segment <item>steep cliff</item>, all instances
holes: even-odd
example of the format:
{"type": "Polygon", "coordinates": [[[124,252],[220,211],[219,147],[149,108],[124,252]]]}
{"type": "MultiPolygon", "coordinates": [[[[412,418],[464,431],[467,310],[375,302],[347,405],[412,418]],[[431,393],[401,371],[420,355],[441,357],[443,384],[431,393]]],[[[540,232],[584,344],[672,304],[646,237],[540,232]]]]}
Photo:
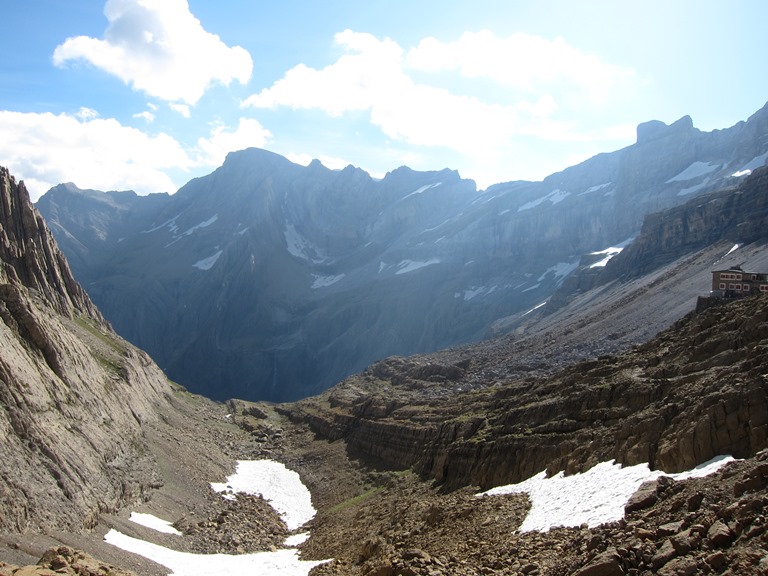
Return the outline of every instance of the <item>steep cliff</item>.
{"type": "MultiPolygon", "coordinates": [[[[554,293],[540,312],[546,314],[561,308],[576,296],[618,280],[626,282],[639,278],[717,242],[730,242],[732,246],[744,246],[754,242],[765,242],[768,228],[768,166],[754,171],[740,182],[695,198],[681,205],[646,216],[639,234],[626,248],[620,250],[606,262],[600,262],[606,254],[589,254],[582,257],[579,267],[554,293]]],[[[507,329],[515,324],[514,319],[507,323],[507,329]]]]}
{"type": "Polygon", "coordinates": [[[115,334],[73,278],[66,261],[36,209],[31,204],[24,184],[16,181],[5,168],[0,168],[0,377],[0,531],[75,530],[94,526],[100,513],[112,511],[139,498],[144,491],[160,482],[145,448],[141,425],[155,421],[171,389],[168,380],[147,355],[131,346],[115,334]]]}
{"type": "Polygon", "coordinates": [[[645,219],[639,237],[619,255],[607,264],[601,281],[605,282],[620,277],[629,278],[639,276],[686,254],[723,239],[742,245],[764,239],[768,228],[768,166],[755,171],[737,186],[702,196],[683,205],[666,211],[652,214],[645,219]]]}

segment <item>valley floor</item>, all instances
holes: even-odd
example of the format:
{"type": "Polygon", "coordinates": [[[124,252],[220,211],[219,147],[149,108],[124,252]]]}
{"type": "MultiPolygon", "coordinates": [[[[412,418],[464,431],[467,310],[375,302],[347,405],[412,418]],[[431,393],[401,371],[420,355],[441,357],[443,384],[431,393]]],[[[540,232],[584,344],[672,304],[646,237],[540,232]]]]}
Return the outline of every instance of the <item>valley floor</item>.
{"type": "MultiPolygon", "coordinates": [[[[530,509],[530,500],[523,494],[479,498],[476,486],[447,492],[409,471],[380,471],[349,457],[343,442],[327,442],[265,405],[235,404],[235,416],[228,416],[230,408],[186,395],[182,400],[204,425],[191,443],[192,429],[155,430],[158,463],[169,466],[165,485],[135,509],[172,520],[185,536],[164,535],[128,520],[128,509],[118,517],[104,516],[102,524],[90,534],[5,538],[4,558],[20,563],[35,563],[48,547],[62,544],[87,550],[102,560],[143,575],[167,574],[168,570],[103,542],[103,535],[112,527],[132,536],[188,552],[238,554],[277,549],[289,531],[261,498],[239,496],[234,503],[209,489],[210,472],[233,465],[236,459],[273,458],[300,472],[319,512],[309,524],[312,538],[300,546],[302,560],[334,559],[311,570],[313,575],[437,575],[538,574],[558,575],[683,574],[768,574],[768,518],[764,512],[768,499],[768,453],[731,463],[709,477],[677,481],[666,479],[652,483],[624,519],[596,527],[554,528],[547,532],[518,531],[530,509]],[[233,418],[246,423],[251,409],[259,412],[259,426],[247,432],[232,423],[233,418]],[[202,460],[190,451],[177,460],[178,452],[196,444],[219,454],[202,460]]],[[[0,567],[0,574],[51,575],[41,567],[23,573],[0,567]]],[[[69,566],[56,573],[82,574],[69,566]]]]}

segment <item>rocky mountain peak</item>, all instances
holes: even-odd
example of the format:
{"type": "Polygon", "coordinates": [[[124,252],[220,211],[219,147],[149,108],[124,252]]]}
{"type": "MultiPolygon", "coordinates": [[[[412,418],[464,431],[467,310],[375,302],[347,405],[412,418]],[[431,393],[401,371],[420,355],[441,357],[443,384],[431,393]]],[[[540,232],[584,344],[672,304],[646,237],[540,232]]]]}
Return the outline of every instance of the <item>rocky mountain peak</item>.
{"type": "Polygon", "coordinates": [[[0,167],[0,259],[2,263],[0,270],[0,281],[4,284],[20,284],[31,290],[58,312],[70,317],[77,313],[84,313],[101,321],[101,317],[82,288],[74,279],[64,256],[58,248],[41,215],[30,202],[28,192],[22,181],[18,183],[5,167],[0,167]]]}
{"type": "Polygon", "coordinates": [[[254,165],[262,169],[270,168],[274,169],[293,164],[283,156],[264,149],[252,147],[245,149],[231,152],[227,154],[224,162],[223,167],[242,166],[249,166],[254,165]]]}
{"type": "Polygon", "coordinates": [[[637,128],[637,144],[643,144],[676,133],[683,134],[694,131],[693,121],[690,116],[686,115],[681,118],[670,125],[658,120],[653,120],[639,124],[637,128]]]}

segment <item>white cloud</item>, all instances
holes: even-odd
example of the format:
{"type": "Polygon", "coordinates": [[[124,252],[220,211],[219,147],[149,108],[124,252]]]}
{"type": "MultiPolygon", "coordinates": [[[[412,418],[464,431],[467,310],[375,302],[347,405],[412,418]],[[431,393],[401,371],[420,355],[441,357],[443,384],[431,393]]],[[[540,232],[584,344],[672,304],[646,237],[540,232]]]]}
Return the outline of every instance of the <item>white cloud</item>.
{"type": "Polygon", "coordinates": [[[170,102],[169,106],[172,110],[180,114],[185,118],[190,118],[191,114],[190,108],[187,104],[171,103],[170,102]]]}
{"type": "Polygon", "coordinates": [[[315,159],[319,160],[325,167],[334,170],[341,170],[351,164],[350,162],[338,157],[323,155],[313,156],[306,153],[296,153],[292,152],[285,154],[285,157],[292,162],[303,166],[307,166],[315,159]]]}
{"type": "Polygon", "coordinates": [[[95,110],[85,107],[81,107],[75,115],[78,118],[82,120],[90,120],[98,117],[99,113],[95,110]]]}
{"type": "Polygon", "coordinates": [[[492,157],[498,160],[511,152],[516,138],[529,137],[549,141],[589,140],[617,133],[617,127],[608,126],[586,133],[575,124],[559,120],[575,108],[582,115],[598,111],[603,100],[632,83],[633,73],[575,49],[560,39],[552,41],[520,33],[508,38],[497,38],[491,32],[466,33],[456,42],[446,44],[428,38],[407,53],[392,39],[379,40],[373,35],[345,30],[334,38],[347,52],[335,62],[319,70],[300,64],[291,69],[277,82],[246,99],[242,105],[260,108],[317,109],[335,118],[349,112],[367,111],[373,124],[391,139],[417,146],[449,148],[469,157],[492,157]],[[481,79],[500,87],[490,99],[480,90],[472,94],[469,79],[481,79]],[[436,73],[448,74],[454,80],[453,84],[433,78],[436,73]]]}
{"type": "MultiPolygon", "coordinates": [[[[164,133],[151,135],[135,128],[124,126],[114,119],[82,118],[80,114],[23,113],[0,110],[0,133],[13,134],[13,138],[0,139],[0,165],[8,167],[13,175],[24,180],[34,202],[51,187],[62,182],[74,182],[78,187],[105,190],[133,190],[141,194],[157,192],[175,192],[182,182],[174,182],[170,175],[174,170],[186,173],[198,169],[209,169],[220,165],[228,152],[252,146],[265,146],[272,134],[254,119],[243,118],[233,131],[222,125],[214,128],[208,138],[199,138],[194,148],[186,148],[174,138],[164,133]]],[[[153,113],[148,111],[135,116],[145,118],[153,113]]]]}
{"type": "Polygon", "coordinates": [[[552,40],[524,33],[517,33],[505,38],[496,37],[492,32],[486,30],[477,32],[465,32],[457,41],[444,43],[430,37],[421,41],[418,46],[408,52],[407,63],[413,69],[431,72],[455,71],[465,78],[486,78],[520,91],[537,95],[552,89],[578,91],[595,102],[601,102],[612,93],[613,88],[632,80],[635,74],[632,70],[605,62],[594,55],[578,50],[559,37],[552,40]]]}
{"type": "Polygon", "coordinates": [[[62,66],[69,61],[82,59],[115,76],[136,89],[163,100],[194,105],[213,83],[228,85],[234,80],[245,83],[250,79],[253,63],[249,53],[240,46],[229,47],[219,37],[204,30],[198,19],[191,14],[186,0],[107,0],[104,11],[109,23],[102,39],[81,36],[69,38],[55,49],[52,59],[57,66],[62,66]]]}
{"type": "Polygon", "coordinates": [[[143,119],[148,123],[152,123],[155,119],[155,115],[150,111],[144,111],[140,113],[133,114],[132,118],[143,119]]]}
{"type": "Polygon", "coordinates": [[[300,64],[291,69],[271,87],[245,100],[242,105],[260,108],[274,108],[280,106],[288,106],[294,108],[319,108],[334,117],[348,111],[369,109],[372,105],[372,98],[383,90],[378,99],[383,99],[398,88],[399,83],[410,81],[401,70],[402,50],[394,41],[387,39],[380,41],[370,34],[347,31],[335,35],[335,41],[354,53],[344,55],[335,63],[319,71],[300,64]]]}
{"type": "Polygon", "coordinates": [[[232,132],[223,126],[214,127],[209,138],[200,138],[197,143],[198,159],[199,164],[209,166],[217,166],[223,163],[227,153],[251,147],[263,147],[270,141],[272,134],[255,119],[241,118],[236,129],[232,132]]]}
{"type": "Polygon", "coordinates": [[[0,133],[13,134],[13,138],[0,140],[0,163],[8,167],[14,175],[24,180],[34,201],[53,185],[63,182],[73,181],[80,187],[106,190],[117,189],[132,189],[140,193],[175,191],[176,187],[165,171],[170,168],[190,169],[194,163],[176,140],[164,133],[150,136],[137,129],[124,126],[113,119],[97,119],[83,120],[71,115],[46,113],[26,113],[0,111],[0,133]]]}

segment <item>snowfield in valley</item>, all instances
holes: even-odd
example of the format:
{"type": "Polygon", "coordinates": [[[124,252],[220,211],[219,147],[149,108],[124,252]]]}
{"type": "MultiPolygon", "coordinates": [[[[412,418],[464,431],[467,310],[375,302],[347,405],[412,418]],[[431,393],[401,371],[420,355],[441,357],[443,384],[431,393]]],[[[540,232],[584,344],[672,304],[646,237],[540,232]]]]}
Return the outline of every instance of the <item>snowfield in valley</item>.
{"type": "Polygon", "coordinates": [[[734,459],[729,456],[720,456],[689,471],[676,474],[667,474],[661,471],[651,471],[647,464],[623,467],[613,461],[600,463],[584,473],[566,476],[561,472],[547,479],[545,470],[521,483],[497,487],[482,493],[477,497],[527,493],[531,501],[531,508],[519,531],[546,531],[553,527],[577,527],[585,523],[592,527],[622,519],[626,502],[643,482],[665,476],[678,480],[709,475],[734,459]]]}
{"type": "MultiPolygon", "coordinates": [[[[565,476],[562,472],[550,478],[543,472],[521,483],[497,487],[477,495],[481,497],[494,497],[507,494],[527,493],[533,504],[519,531],[546,531],[553,527],[588,525],[592,527],[624,518],[624,505],[643,482],[665,476],[678,480],[709,475],[734,459],[729,456],[719,456],[689,471],[677,474],[666,474],[661,471],[651,471],[647,464],[623,467],[613,461],[600,463],[584,473],[565,476]]],[[[105,541],[127,551],[135,553],[169,568],[174,576],[212,576],[249,573],[282,576],[306,576],[312,568],[326,561],[301,561],[296,548],[239,555],[184,553],[125,535],[113,529],[106,534],[105,541]]],[[[297,473],[286,468],[283,464],[270,460],[238,461],[236,472],[221,483],[211,483],[212,489],[229,498],[236,498],[237,493],[260,495],[272,505],[292,531],[299,528],[316,515],[309,492],[297,473]]],[[[178,534],[171,523],[148,514],[133,513],[130,520],[165,533],[178,534]]],[[[284,545],[291,547],[298,546],[310,536],[305,532],[288,537],[284,545]]]]}
{"type": "MultiPolygon", "coordinates": [[[[221,576],[237,574],[268,574],[276,576],[307,576],[312,568],[327,561],[303,561],[298,558],[298,549],[290,548],[276,551],[236,555],[218,554],[195,554],[181,552],[128,536],[112,529],[104,537],[106,542],[129,552],[135,553],[169,568],[174,576],[221,576]]],[[[212,489],[228,498],[236,498],[237,493],[259,495],[269,502],[281,516],[290,530],[295,530],[314,517],[316,511],[312,505],[310,493],[296,472],[290,470],[280,463],[269,460],[238,461],[236,472],[222,483],[211,483],[212,489]]],[[[179,534],[169,522],[148,514],[132,513],[130,520],[165,533],[179,534]]],[[[285,546],[298,546],[309,537],[308,533],[301,533],[287,537],[285,546]]]]}

